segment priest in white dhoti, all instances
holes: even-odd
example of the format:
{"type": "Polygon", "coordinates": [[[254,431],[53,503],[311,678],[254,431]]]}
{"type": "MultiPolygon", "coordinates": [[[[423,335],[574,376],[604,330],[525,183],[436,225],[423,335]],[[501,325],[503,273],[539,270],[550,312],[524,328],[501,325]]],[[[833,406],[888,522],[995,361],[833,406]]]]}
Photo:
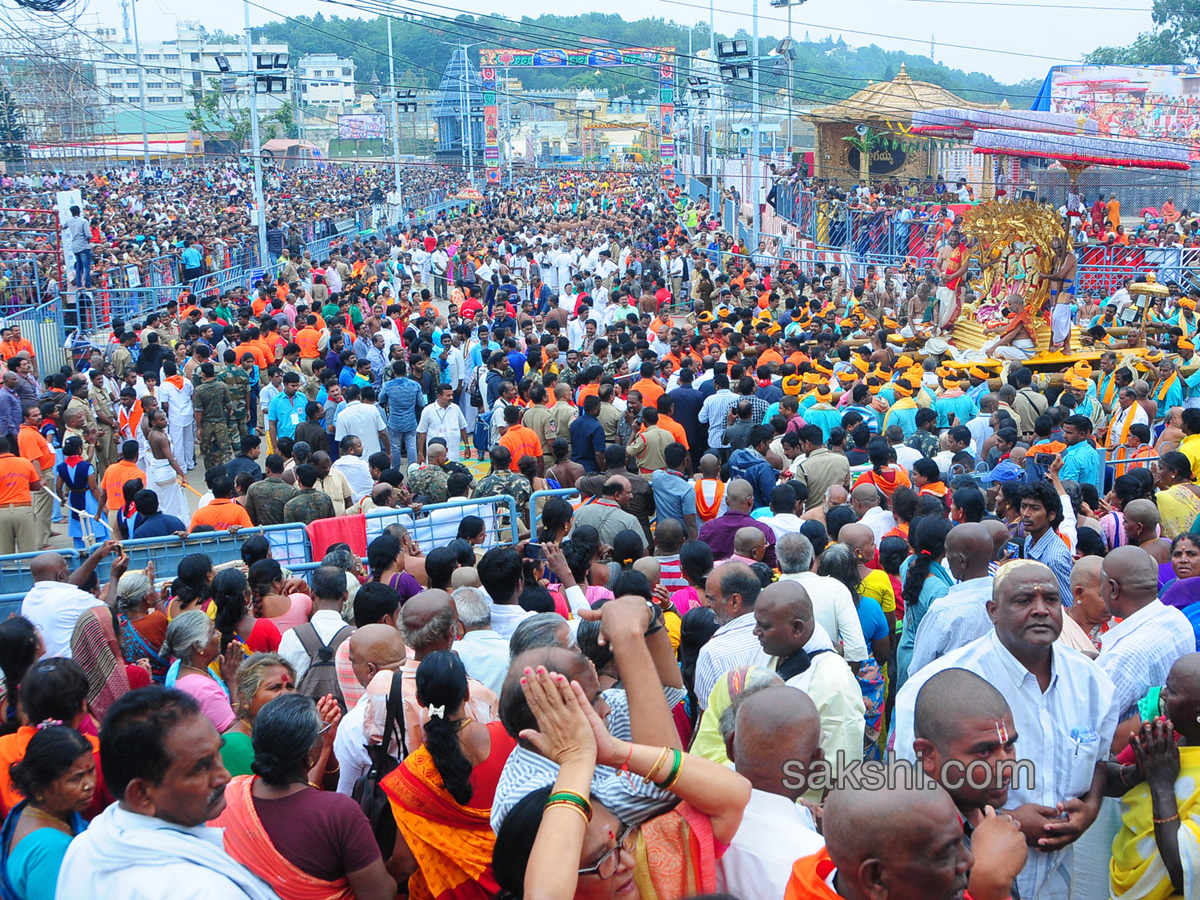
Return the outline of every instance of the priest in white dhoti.
{"type": "Polygon", "coordinates": [[[167,431],[167,415],[159,408],[151,412],[149,442],[151,451],[147,473],[147,487],[158,495],[160,512],[175,516],[186,524],[190,522],[190,510],[181,486],[187,484],[186,474],[176,458],[167,431]]]}

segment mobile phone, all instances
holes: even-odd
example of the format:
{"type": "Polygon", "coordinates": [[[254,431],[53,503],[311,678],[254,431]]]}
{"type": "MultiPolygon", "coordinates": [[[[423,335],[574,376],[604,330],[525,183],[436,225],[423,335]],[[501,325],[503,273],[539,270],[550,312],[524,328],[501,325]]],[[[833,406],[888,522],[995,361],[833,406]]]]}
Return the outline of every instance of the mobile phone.
{"type": "Polygon", "coordinates": [[[1054,455],[1049,453],[1040,452],[1035,454],[1034,458],[1037,465],[1046,467],[1050,467],[1054,461],[1054,455]]]}
{"type": "Polygon", "coordinates": [[[1018,544],[1014,542],[1008,542],[1006,545],[1006,551],[1010,559],[1015,559],[1019,558],[1020,552],[1020,548],[1018,544]]]}
{"type": "Polygon", "coordinates": [[[532,560],[545,560],[543,549],[540,543],[534,542],[528,542],[525,547],[524,558],[532,560]]]}

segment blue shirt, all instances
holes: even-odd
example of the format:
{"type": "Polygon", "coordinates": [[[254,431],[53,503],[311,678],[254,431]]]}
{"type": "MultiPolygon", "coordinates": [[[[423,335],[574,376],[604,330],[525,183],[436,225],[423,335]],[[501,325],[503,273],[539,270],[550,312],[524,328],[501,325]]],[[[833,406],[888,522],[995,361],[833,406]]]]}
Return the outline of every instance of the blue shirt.
{"type": "Polygon", "coordinates": [[[416,431],[418,420],[418,410],[422,403],[423,394],[420,384],[406,377],[393,379],[384,384],[379,400],[388,409],[387,424],[389,429],[399,431],[416,431]]]}
{"type": "Polygon", "coordinates": [[[698,435],[698,421],[699,413],[704,401],[704,395],[693,387],[681,386],[670,391],[667,395],[674,403],[672,418],[682,426],[690,444],[694,442],[698,435]]]}
{"type": "Polygon", "coordinates": [[[596,458],[596,453],[603,454],[606,448],[606,441],[603,427],[597,417],[583,414],[572,422],[569,429],[572,448],[572,460],[582,466],[587,473],[595,473],[600,471],[596,458]]]}
{"type": "Polygon", "coordinates": [[[272,399],[268,409],[267,416],[268,422],[276,423],[276,433],[278,438],[294,438],[296,426],[303,420],[307,397],[299,391],[290,399],[284,391],[272,399]]]}
{"type": "Polygon", "coordinates": [[[201,268],[203,262],[203,258],[199,250],[193,245],[185,249],[181,255],[181,260],[184,268],[191,269],[201,268]]]}
{"type": "Polygon", "coordinates": [[[1031,536],[1026,536],[1024,547],[1025,551],[1025,558],[1035,560],[1048,566],[1052,571],[1058,583],[1065,607],[1071,597],[1070,581],[1073,558],[1066,544],[1053,529],[1048,529],[1036,543],[1031,536]]]}
{"type": "Polygon", "coordinates": [[[181,531],[187,531],[187,526],[177,517],[163,513],[159,513],[143,519],[138,515],[136,525],[130,535],[131,539],[135,537],[139,539],[145,538],[170,536],[181,531]]]}
{"type": "Polygon", "coordinates": [[[685,480],[681,474],[673,470],[661,469],[653,472],[650,481],[658,515],[681,521],[684,515],[696,515],[697,511],[695,491],[691,482],[685,480]]]}
{"type": "Polygon", "coordinates": [[[1102,482],[1103,468],[1097,450],[1085,440],[1067,447],[1062,453],[1063,465],[1058,476],[1064,481],[1070,479],[1082,483],[1094,484],[1099,492],[1103,490],[1102,482]]]}

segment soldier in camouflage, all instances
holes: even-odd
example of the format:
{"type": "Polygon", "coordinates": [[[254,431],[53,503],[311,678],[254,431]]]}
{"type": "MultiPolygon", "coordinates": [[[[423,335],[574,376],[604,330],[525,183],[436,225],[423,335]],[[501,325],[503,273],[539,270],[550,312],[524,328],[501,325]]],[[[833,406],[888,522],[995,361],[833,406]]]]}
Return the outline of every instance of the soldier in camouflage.
{"type": "Polygon", "coordinates": [[[413,497],[425,503],[445,503],[448,497],[448,488],[447,484],[448,474],[444,467],[447,460],[447,449],[443,440],[438,437],[429,441],[426,450],[426,465],[420,467],[408,478],[408,486],[413,497]]]}
{"type": "Polygon", "coordinates": [[[215,368],[211,362],[207,362],[198,367],[203,381],[194,391],[193,400],[200,446],[206,468],[222,464],[231,459],[230,432],[228,425],[233,403],[229,390],[223,382],[216,379],[215,368]]]}
{"type": "Polygon", "coordinates": [[[226,350],[223,357],[224,366],[219,375],[219,379],[228,389],[232,399],[232,409],[230,427],[230,448],[233,456],[240,452],[241,440],[248,435],[248,408],[250,389],[250,376],[236,363],[237,357],[235,350],[226,350]]]}
{"type": "MultiPolygon", "coordinates": [[[[496,445],[490,449],[491,472],[477,483],[474,496],[478,498],[483,497],[510,495],[515,498],[518,516],[525,517],[533,487],[526,477],[510,470],[511,454],[507,447],[496,445]]],[[[506,511],[499,514],[498,521],[502,530],[509,526],[509,515],[506,511]]],[[[513,540],[517,539],[520,535],[513,533],[513,540]]],[[[522,527],[518,521],[518,530],[522,527]]]]}

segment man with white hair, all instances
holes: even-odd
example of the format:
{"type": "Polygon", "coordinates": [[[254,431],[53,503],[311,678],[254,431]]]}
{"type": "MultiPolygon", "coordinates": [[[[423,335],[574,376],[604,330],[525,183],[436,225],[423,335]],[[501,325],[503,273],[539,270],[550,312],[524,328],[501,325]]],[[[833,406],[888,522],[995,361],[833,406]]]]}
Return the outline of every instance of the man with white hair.
{"type": "Polygon", "coordinates": [[[453,591],[452,595],[464,631],[452,648],[459,655],[469,676],[474,678],[499,695],[509,667],[510,657],[509,641],[491,629],[491,611],[487,595],[482,589],[473,587],[461,587],[453,591]]]}
{"type": "Polygon", "coordinates": [[[815,619],[830,636],[835,646],[854,670],[867,657],[868,650],[859,617],[850,591],[838,579],[819,575],[811,571],[814,558],[814,549],[808,538],[801,534],[786,534],[777,539],[776,552],[781,572],[780,581],[796,581],[805,587],[812,602],[815,619]]]}

